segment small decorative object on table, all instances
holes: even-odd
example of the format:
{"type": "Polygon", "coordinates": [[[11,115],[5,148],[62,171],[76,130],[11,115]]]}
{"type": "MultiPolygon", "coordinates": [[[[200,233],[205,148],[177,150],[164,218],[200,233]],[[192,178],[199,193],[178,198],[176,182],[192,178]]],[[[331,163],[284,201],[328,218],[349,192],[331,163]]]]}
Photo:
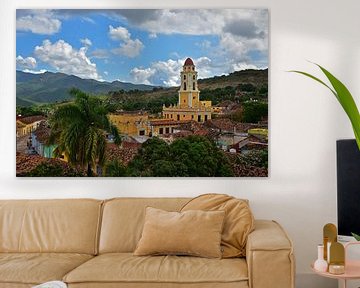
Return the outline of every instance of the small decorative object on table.
{"type": "Polygon", "coordinates": [[[328,268],[328,264],[327,261],[324,260],[324,245],[320,244],[318,246],[318,258],[315,262],[314,265],[314,269],[321,272],[326,272],[328,268]]]}
{"type": "MultiPolygon", "coordinates": [[[[320,276],[330,278],[337,279],[343,283],[342,287],[347,288],[347,281],[350,280],[360,279],[360,260],[349,260],[347,253],[348,247],[354,245],[360,245],[360,241],[358,242],[350,242],[343,245],[336,240],[330,245],[330,249],[328,255],[327,254],[329,263],[328,270],[326,270],[320,265],[318,260],[322,258],[323,255],[327,249],[323,249],[324,245],[318,245],[318,258],[312,266],[313,271],[320,276]]],[[[333,230],[333,226],[328,224],[324,226],[324,232],[326,231],[329,232],[325,227],[332,227],[331,230],[333,230]]],[[[329,236],[324,233],[324,239],[325,243],[325,238],[329,236]]]]}
{"type": "Polygon", "coordinates": [[[334,274],[344,274],[345,272],[345,251],[344,247],[341,243],[335,242],[331,244],[330,250],[329,273],[334,274]]]}
{"type": "Polygon", "coordinates": [[[67,287],[66,283],[59,281],[49,281],[51,282],[47,282],[36,286],[31,287],[34,288],[67,288],[67,287]]]}
{"type": "Polygon", "coordinates": [[[327,223],[323,228],[323,237],[324,255],[324,259],[327,260],[328,263],[330,263],[330,248],[332,243],[337,242],[337,228],[334,224],[330,223],[327,223]]]}

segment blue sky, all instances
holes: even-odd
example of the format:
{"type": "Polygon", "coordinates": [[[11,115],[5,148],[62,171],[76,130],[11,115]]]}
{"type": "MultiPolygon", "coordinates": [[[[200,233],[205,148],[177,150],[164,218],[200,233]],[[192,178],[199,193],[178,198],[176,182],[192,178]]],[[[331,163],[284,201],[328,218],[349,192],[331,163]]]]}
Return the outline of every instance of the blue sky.
{"type": "Polygon", "coordinates": [[[268,11],[263,9],[171,10],[135,9],[121,10],[17,10],[16,64],[18,70],[34,73],[41,73],[45,71],[59,72],[102,81],[112,81],[116,80],[165,86],[174,86],[179,84],[179,73],[185,59],[191,56],[199,73],[199,79],[250,68],[268,68],[268,11]]]}

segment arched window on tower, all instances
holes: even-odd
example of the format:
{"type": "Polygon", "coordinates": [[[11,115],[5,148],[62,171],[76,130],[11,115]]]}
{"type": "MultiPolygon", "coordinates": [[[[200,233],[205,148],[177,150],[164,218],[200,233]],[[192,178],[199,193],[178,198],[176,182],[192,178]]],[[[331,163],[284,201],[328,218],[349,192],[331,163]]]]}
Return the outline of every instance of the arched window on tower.
{"type": "Polygon", "coordinates": [[[195,80],[195,75],[193,75],[193,80],[195,80]]]}
{"type": "Polygon", "coordinates": [[[183,80],[186,80],[186,76],[185,73],[183,78],[185,79],[183,80]]]}
{"type": "Polygon", "coordinates": [[[193,82],[193,90],[195,90],[195,82],[193,82]]]}
{"type": "Polygon", "coordinates": [[[184,83],[184,90],[186,90],[186,83],[184,83]]]}

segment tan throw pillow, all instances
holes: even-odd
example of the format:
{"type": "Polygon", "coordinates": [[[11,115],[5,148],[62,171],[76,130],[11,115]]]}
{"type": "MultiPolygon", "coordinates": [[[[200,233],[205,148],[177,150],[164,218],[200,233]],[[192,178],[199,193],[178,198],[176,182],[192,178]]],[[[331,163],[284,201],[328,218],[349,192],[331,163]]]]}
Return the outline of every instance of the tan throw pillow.
{"type": "Polygon", "coordinates": [[[146,208],[145,220],[141,237],[133,254],[138,256],[151,255],[189,255],[210,258],[221,258],[221,250],[220,246],[221,240],[221,235],[225,213],[224,211],[200,211],[170,212],[150,207],[146,208]]]}
{"type": "Polygon", "coordinates": [[[181,211],[196,210],[200,210],[215,211],[220,210],[225,211],[226,215],[225,216],[224,226],[222,234],[221,246],[223,251],[222,256],[224,258],[241,257],[246,256],[246,243],[248,234],[254,230],[254,218],[248,204],[248,200],[241,200],[225,194],[203,194],[191,200],[182,207],[181,211]]]}

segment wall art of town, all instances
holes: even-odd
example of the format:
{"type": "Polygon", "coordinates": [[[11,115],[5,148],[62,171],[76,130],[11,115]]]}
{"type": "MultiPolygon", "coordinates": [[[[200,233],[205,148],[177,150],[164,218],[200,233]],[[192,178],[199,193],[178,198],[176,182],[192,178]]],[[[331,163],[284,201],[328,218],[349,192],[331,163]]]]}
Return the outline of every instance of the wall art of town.
{"type": "Polygon", "coordinates": [[[268,177],[268,70],[245,70],[206,79],[198,79],[196,64],[191,58],[187,58],[179,72],[180,87],[125,90],[110,91],[101,95],[93,95],[73,88],[72,99],[49,104],[17,106],[16,127],[16,176],[34,177],[38,176],[63,177],[83,176],[112,177],[268,177]],[[73,122],[70,117],[71,109],[75,110],[73,122]],[[79,119],[79,125],[67,128],[75,123],[79,119]],[[62,121],[61,115],[65,115],[67,121],[62,121]]]}

